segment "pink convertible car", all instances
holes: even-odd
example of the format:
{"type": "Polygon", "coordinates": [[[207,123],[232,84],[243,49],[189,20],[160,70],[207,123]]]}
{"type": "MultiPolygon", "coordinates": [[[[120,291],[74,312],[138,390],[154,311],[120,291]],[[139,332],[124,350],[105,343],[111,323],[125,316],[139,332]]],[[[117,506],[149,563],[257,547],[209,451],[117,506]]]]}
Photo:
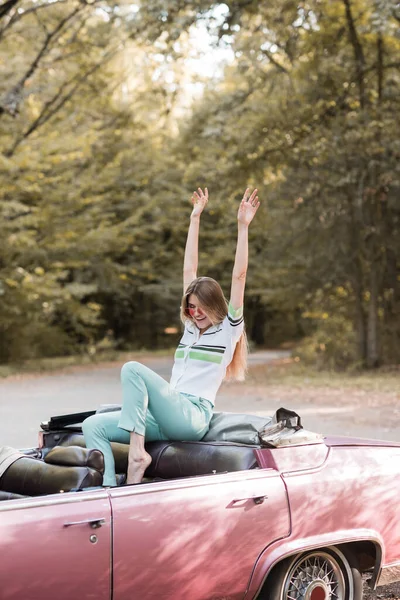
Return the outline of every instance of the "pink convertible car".
{"type": "Polygon", "coordinates": [[[281,416],[265,427],[254,417],[221,413],[215,415],[208,435],[200,442],[154,442],[146,445],[153,459],[142,484],[123,485],[128,446],[113,443],[117,470],[121,475],[121,486],[102,489],[103,455],[97,450],[86,450],[80,428],[81,420],[91,412],[56,417],[43,424],[38,448],[25,450],[5,469],[0,479],[0,600],[150,600],[359,600],[362,596],[362,573],[367,573],[372,587],[400,580],[400,443],[303,435],[300,424],[281,416]]]}

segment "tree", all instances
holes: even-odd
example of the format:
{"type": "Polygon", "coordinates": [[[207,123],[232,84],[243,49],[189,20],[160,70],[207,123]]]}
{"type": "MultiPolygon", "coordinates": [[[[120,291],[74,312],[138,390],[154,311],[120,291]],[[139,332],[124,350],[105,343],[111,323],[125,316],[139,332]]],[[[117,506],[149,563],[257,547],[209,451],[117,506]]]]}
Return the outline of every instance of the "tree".
{"type": "Polygon", "coordinates": [[[154,346],[168,343],[163,328],[178,323],[182,257],[187,224],[184,216],[189,196],[198,185],[209,185],[212,199],[202,224],[200,270],[219,279],[228,293],[236,232],[236,206],[244,187],[258,185],[263,203],[252,233],[252,249],[246,300],[248,329],[256,343],[313,333],[321,357],[330,353],[340,366],[355,360],[370,367],[399,359],[399,160],[398,133],[399,42],[396,36],[400,16],[395,2],[366,0],[272,4],[266,2],[188,3],[149,1],[134,8],[130,2],[18,2],[4,3],[0,15],[0,55],[8,71],[0,91],[0,210],[2,215],[0,256],[2,359],[23,355],[27,351],[38,354],[72,352],[111,338],[119,345],[154,346]],[[217,42],[231,48],[233,59],[221,76],[206,81],[204,94],[189,111],[183,108],[181,83],[185,81],[190,32],[204,22],[217,42]],[[340,347],[354,341],[354,349],[340,347]]]}
{"type": "MultiPolygon", "coordinates": [[[[399,211],[396,200],[399,186],[397,101],[399,80],[399,45],[395,35],[397,17],[395,5],[344,1],[327,4],[309,3],[300,7],[291,4],[281,16],[273,7],[257,7],[257,13],[244,10],[236,18],[237,31],[233,45],[238,59],[216,90],[211,91],[187,128],[187,137],[192,136],[197,141],[192,151],[188,176],[202,170],[221,176],[222,183],[232,189],[258,179],[270,184],[268,191],[271,218],[262,225],[269,227],[268,242],[258,258],[265,265],[275,265],[266,278],[261,276],[261,289],[265,284],[264,295],[273,303],[287,296],[286,305],[331,304],[332,292],[337,303],[347,307],[346,313],[357,335],[358,360],[371,368],[386,360],[398,360],[394,348],[399,347],[398,318],[398,227],[399,211]],[[214,145],[209,142],[216,135],[219,141],[214,145]]],[[[323,306],[319,314],[327,314],[323,306]]]]}

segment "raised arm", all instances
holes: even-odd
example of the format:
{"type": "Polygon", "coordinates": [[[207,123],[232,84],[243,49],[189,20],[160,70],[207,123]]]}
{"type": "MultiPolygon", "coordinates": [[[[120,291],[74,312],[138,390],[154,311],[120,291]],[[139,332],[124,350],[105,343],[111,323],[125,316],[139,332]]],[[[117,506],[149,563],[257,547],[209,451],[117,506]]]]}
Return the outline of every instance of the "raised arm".
{"type": "Polygon", "coordinates": [[[205,187],[204,193],[199,187],[196,193],[195,191],[191,199],[193,205],[185,250],[183,272],[183,282],[184,292],[185,292],[190,283],[197,277],[198,257],[198,243],[200,220],[200,216],[208,202],[208,191],[205,187]]]}
{"type": "Polygon", "coordinates": [[[257,188],[250,194],[250,190],[246,189],[238,211],[238,235],[236,252],[234,266],[232,276],[232,280],[230,302],[231,306],[235,310],[242,308],[244,301],[244,295],[247,271],[248,263],[248,228],[257,211],[260,204],[257,195],[257,188]]]}

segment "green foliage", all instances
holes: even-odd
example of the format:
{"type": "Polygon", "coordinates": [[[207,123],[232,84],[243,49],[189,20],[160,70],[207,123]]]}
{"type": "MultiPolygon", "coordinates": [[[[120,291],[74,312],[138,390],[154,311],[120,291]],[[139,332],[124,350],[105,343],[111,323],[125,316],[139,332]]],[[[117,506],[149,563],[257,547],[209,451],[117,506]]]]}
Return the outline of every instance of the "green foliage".
{"type": "Polygon", "coordinates": [[[258,5],[256,15],[249,10],[238,17],[241,26],[235,36],[236,61],[216,89],[212,90],[187,127],[187,137],[194,128],[196,134],[188,174],[191,179],[206,163],[208,173],[222,173],[222,188],[233,190],[246,183],[262,181],[260,196],[268,198],[268,211],[254,230],[257,240],[263,241],[257,252],[257,264],[265,267],[257,274],[260,297],[274,307],[285,307],[289,311],[317,301],[329,306],[332,286],[346,289],[348,294],[336,308],[343,326],[356,340],[356,352],[333,353],[339,364],[356,359],[360,363],[372,367],[382,362],[399,360],[398,350],[390,353],[384,348],[400,346],[395,317],[400,303],[399,270],[399,133],[398,113],[399,61],[400,45],[395,32],[398,19],[394,5],[390,11],[382,3],[340,2],[310,3],[301,8],[290,4],[281,15],[274,6],[258,5]],[[217,141],[210,148],[210,139],[216,135],[217,141]],[[387,340],[389,328],[392,332],[390,345],[387,340]]]}
{"type": "Polygon", "coordinates": [[[359,356],[357,334],[350,314],[351,304],[348,292],[342,288],[321,290],[314,296],[313,303],[304,308],[302,315],[305,333],[308,333],[296,347],[296,354],[302,362],[317,369],[342,370],[350,368],[355,369],[362,366],[359,356]]]}
{"type": "Polygon", "coordinates": [[[228,295],[235,247],[237,206],[244,188],[258,185],[262,204],[251,232],[246,306],[248,330],[254,343],[265,345],[309,336],[301,351],[324,365],[344,367],[348,362],[370,366],[399,360],[400,268],[399,63],[398,6],[392,1],[347,0],[271,3],[266,2],[224,3],[149,0],[134,6],[129,2],[57,2],[21,0],[0,19],[0,57],[5,75],[0,83],[0,361],[72,353],[109,345],[117,348],[168,347],[178,338],[164,333],[165,327],[177,327],[183,254],[192,190],[207,185],[212,198],[202,221],[199,272],[217,278],[228,295]],[[188,110],[184,95],[191,34],[204,23],[215,41],[232,49],[234,58],[221,75],[207,79],[203,95],[188,110]],[[330,315],[327,320],[300,316],[312,312],[330,315]]]}

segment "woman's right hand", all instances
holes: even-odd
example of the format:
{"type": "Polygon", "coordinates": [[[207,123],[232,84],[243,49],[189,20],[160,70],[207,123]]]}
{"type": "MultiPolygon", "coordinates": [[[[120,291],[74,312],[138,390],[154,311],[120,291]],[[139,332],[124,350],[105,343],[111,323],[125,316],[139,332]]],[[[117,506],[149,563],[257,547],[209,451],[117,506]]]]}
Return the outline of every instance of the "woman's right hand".
{"type": "Polygon", "coordinates": [[[206,187],[203,193],[202,188],[198,188],[197,192],[195,191],[192,196],[191,200],[193,205],[193,209],[191,214],[191,218],[194,217],[199,217],[203,211],[208,202],[208,190],[206,187]]]}

